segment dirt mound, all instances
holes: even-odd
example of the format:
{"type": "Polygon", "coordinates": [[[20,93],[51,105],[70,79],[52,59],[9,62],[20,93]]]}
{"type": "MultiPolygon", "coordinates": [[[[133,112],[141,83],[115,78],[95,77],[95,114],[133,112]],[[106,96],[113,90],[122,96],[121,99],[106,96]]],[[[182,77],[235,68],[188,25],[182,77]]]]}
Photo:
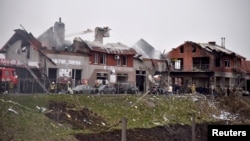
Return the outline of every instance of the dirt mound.
{"type": "Polygon", "coordinates": [[[75,105],[71,104],[71,105],[65,102],[58,103],[54,101],[50,101],[48,106],[49,108],[49,112],[45,113],[46,116],[55,121],[59,123],[66,123],[71,125],[72,127],[72,129],[86,129],[90,130],[95,131],[103,129],[106,129],[107,124],[105,120],[100,116],[95,113],[89,109],[87,108],[83,108],[79,110],[77,109],[75,105]]]}

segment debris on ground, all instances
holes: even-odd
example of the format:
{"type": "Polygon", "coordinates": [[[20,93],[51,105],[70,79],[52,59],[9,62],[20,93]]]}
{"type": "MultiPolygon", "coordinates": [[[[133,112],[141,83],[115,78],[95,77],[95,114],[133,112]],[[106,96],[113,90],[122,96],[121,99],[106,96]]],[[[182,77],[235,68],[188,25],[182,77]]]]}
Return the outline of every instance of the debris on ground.
{"type": "Polygon", "coordinates": [[[103,117],[100,116],[95,113],[89,109],[87,108],[83,108],[79,110],[77,109],[75,105],[69,105],[68,103],[64,102],[59,103],[57,102],[52,101],[50,102],[48,108],[49,106],[48,112],[45,113],[46,116],[55,121],[62,124],[63,123],[70,124],[72,127],[72,129],[85,129],[93,131],[98,131],[104,129],[106,129],[108,124],[106,122],[103,117]]]}
{"type": "MultiPolygon", "coordinates": [[[[104,118],[98,115],[92,111],[88,108],[84,108],[77,110],[75,105],[70,105],[65,102],[59,103],[51,101],[48,106],[49,108],[45,115],[51,119],[59,123],[66,123],[71,124],[73,129],[85,129],[90,130],[95,132],[88,134],[76,134],[75,138],[80,141],[90,140],[93,141],[121,141],[121,130],[117,129],[113,130],[105,130],[109,126],[106,122],[104,118]]],[[[177,124],[172,125],[161,125],[151,128],[145,128],[127,129],[127,140],[138,141],[146,141],[151,140],[158,141],[175,140],[182,141],[191,140],[192,130],[191,125],[177,124]]],[[[214,99],[205,99],[207,100],[211,100],[216,108],[221,111],[222,116],[227,116],[227,118],[217,117],[218,122],[212,124],[250,124],[250,97],[234,96],[229,97],[218,97],[214,99]]],[[[207,141],[207,127],[209,123],[195,123],[195,137],[196,141],[207,141]]],[[[155,106],[153,101],[141,100],[149,107],[153,107],[155,106]]],[[[194,99],[195,103],[198,99],[194,99]]]]}

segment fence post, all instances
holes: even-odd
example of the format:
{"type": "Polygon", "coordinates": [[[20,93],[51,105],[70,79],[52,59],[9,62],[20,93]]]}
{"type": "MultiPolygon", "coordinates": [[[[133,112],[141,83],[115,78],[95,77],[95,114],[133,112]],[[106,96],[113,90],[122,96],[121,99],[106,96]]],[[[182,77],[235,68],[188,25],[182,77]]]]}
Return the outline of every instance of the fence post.
{"type": "Polygon", "coordinates": [[[192,141],[195,141],[195,113],[193,113],[192,116],[192,141]]]}
{"type": "Polygon", "coordinates": [[[122,119],[122,141],[126,141],[126,132],[127,120],[124,116],[122,119]]]}

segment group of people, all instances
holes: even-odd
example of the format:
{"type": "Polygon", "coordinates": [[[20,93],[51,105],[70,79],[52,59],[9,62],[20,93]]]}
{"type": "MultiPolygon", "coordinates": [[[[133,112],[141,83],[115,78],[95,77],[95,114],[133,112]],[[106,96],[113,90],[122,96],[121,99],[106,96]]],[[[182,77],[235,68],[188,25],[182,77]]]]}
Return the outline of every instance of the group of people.
{"type": "Polygon", "coordinates": [[[69,92],[70,94],[72,92],[71,85],[71,83],[69,82],[66,84],[58,84],[53,81],[52,81],[49,87],[49,92],[52,93],[58,93],[63,91],[67,93],[69,92]]]}

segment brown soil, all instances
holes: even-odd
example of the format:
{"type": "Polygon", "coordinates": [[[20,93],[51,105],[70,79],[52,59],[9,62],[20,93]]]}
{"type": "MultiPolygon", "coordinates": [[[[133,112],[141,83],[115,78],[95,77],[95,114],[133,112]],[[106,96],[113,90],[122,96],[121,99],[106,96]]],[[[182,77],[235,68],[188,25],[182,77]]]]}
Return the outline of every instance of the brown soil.
{"type": "MultiPolygon", "coordinates": [[[[66,103],[58,103],[51,101],[49,105],[50,112],[48,112],[44,115],[60,123],[63,123],[71,125],[73,129],[85,129],[90,130],[96,132],[91,134],[77,134],[73,136],[80,141],[121,141],[121,130],[113,130],[111,131],[107,130],[111,126],[106,123],[105,119],[95,113],[87,108],[82,108],[81,110],[77,110],[74,105],[70,105],[66,103]]],[[[127,141],[151,141],[149,140],[158,141],[187,141],[192,139],[192,127],[189,125],[174,124],[176,125],[171,125],[159,126],[152,128],[147,129],[145,128],[128,129],[126,132],[127,141]]],[[[228,97],[219,97],[215,99],[216,103],[227,111],[240,116],[233,121],[229,122],[222,121],[215,124],[250,124],[250,97],[234,96],[228,97]]],[[[195,135],[196,141],[207,141],[207,125],[210,123],[205,123],[201,124],[195,124],[195,135]]]]}

